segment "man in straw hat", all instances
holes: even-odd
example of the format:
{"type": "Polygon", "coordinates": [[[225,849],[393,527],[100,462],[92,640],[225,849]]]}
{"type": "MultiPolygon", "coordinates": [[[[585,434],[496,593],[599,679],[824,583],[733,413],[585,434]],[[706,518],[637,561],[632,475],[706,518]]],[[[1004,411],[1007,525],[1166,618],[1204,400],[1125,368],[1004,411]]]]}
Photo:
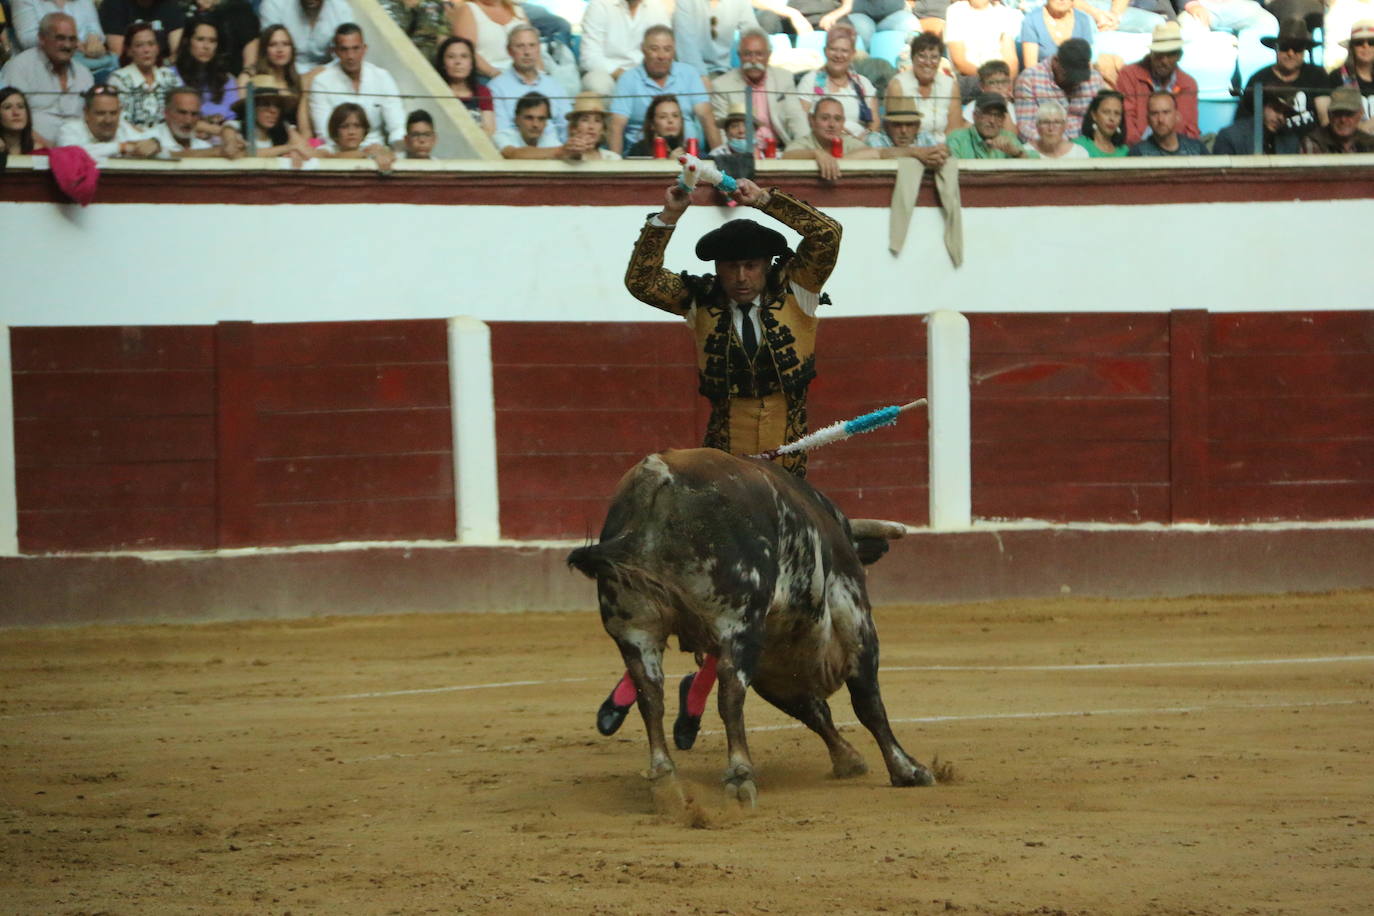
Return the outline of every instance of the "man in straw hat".
{"type": "Polygon", "coordinates": [[[1334,154],[1374,152],[1374,135],[1360,130],[1359,126],[1364,114],[1363,100],[1358,90],[1352,87],[1343,86],[1332,90],[1328,107],[1329,125],[1314,128],[1304,139],[1302,148],[1304,153],[1321,153],[1334,154]]]}
{"type": "Polygon", "coordinates": [[[1178,66],[1183,53],[1182,32],[1177,22],[1166,22],[1154,28],[1149,53],[1138,62],[1122,67],[1118,74],[1116,87],[1124,96],[1126,143],[1138,143],[1148,133],[1147,104],[1149,96],[1156,91],[1170,91],[1175,97],[1179,120],[1179,134],[1194,139],[1200,139],[1198,89],[1197,81],[1178,66]]]}
{"type": "MultiPolygon", "coordinates": [[[[1363,113],[1360,130],[1374,133],[1374,19],[1366,19],[1354,23],[1349,37],[1340,41],[1339,45],[1349,52],[1343,63],[1330,73],[1330,85],[1334,88],[1345,86],[1358,90],[1362,97],[1363,113]]],[[[1319,118],[1323,124],[1327,123],[1326,98],[1318,98],[1319,118]]]]}
{"type": "Polygon", "coordinates": [[[604,148],[609,124],[609,111],[604,106],[602,97],[594,91],[583,91],[574,98],[571,109],[567,114],[567,135],[570,142],[575,142],[583,147],[580,158],[584,160],[617,160],[621,158],[618,154],[604,148]]]}
{"type": "Polygon", "coordinates": [[[796,140],[809,132],[807,117],[798,100],[792,75],[786,70],[770,66],[771,47],[768,35],[758,28],[742,32],[738,44],[740,66],[717,77],[712,82],[711,102],[713,113],[718,122],[727,116],[736,105],[743,110],[746,91],[752,94],[752,104],[755,127],[755,147],[764,148],[771,136],[779,150],[784,150],[796,140]]]}
{"type": "Polygon", "coordinates": [[[1277,36],[1262,39],[1263,45],[1275,49],[1276,63],[1255,72],[1247,82],[1238,104],[1237,117],[1253,117],[1255,113],[1255,86],[1287,86],[1294,90],[1294,106],[1296,114],[1288,120],[1288,128],[1305,133],[1317,125],[1317,99],[1329,92],[1329,78],[1321,67],[1304,61],[1306,53],[1317,45],[1303,19],[1294,18],[1283,21],[1277,36]]]}
{"type": "Polygon", "coordinates": [[[908,150],[908,154],[929,168],[939,169],[949,157],[949,149],[942,143],[938,143],[927,133],[921,130],[922,117],[913,99],[897,91],[887,97],[887,107],[882,120],[883,128],[881,132],[871,132],[867,140],[869,146],[879,149],[908,150]]]}

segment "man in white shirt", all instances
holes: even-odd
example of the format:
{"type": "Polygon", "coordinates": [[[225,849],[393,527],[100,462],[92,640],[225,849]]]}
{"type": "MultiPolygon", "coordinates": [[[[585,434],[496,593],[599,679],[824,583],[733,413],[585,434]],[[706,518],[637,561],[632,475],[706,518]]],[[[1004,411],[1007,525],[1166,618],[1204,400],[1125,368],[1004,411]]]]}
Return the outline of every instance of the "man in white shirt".
{"type": "Polygon", "coordinates": [[[88,69],[72,59],[78,45],[77,27],[74,18],[64,13],[49,13],[41,20],[38,32],[38,47],[21,52],[8,62],[0,73],[0,85],[11,86],[24,92],[30,108],[34,131],[50,141],[56,138],[64,124],[81,122],[83,108],[82,95],[93,86],[93,77],[88,69]]]}
{"type": "Polygon", "coordinates": [[[57,135],[56,146],[80,146],[94,159],[99,161],[115,157],[149,159],[157,156],[161,148],[159,141],[154,137],[131,126],[123,118],[118,93],[113,87],[101,86],[93,88],[86,93],[83,119],[64,124],[57,135]]]}
{"type": "Polygon", "coordinates": [[[220,131],[220,144],[216,146],[196,135],[194,128],[200,116],[201,97],[199,90],[183,86],[173,90],[167,96],[163,120],[152,129],[151,134],[159,142],[161,149],[160,157],[178,160],[190,158],[215,158],[236,159],[245,155],[246,143],[236,131],[226,125],[220,131]]]}
{"type": "Polygon", "coordinates": [[[566,97],[566,90],[559,81],[543,71],[540,47],[540,35],[534,26],[524,23],[512,27],[507,40],[507,49],[513,65],[490,82],[488,88],[492,95],[496,132],[511,132],[516,130],[515,111],[517,100],[531,92],[537,92],[549,99],[552,113],[546,128],[550,141],[561,143],[567,136],[567,114],[571,109],[571,103],[566,97]]]}
{"type": "Polygon", "coordinates": [[[561,144],[546,128],[550,115],[550,101],[539,92],[531,92],[517,100],[514,129],[498,131],[492,137],[493,143],[505,159],[561,159],[566,161],[581,160],[584,154],[595,150],[595,145],[580,137],[573,137],[561,144]]]}
{"type": "MultiPolygon", "coordinates": [[[[305,73],[331,61],[331,42],[336,29],[352,19],[352,11],[347,0],[263,0],[258,10],[259,21],[264,25],[279,23],[285,26],[292,37],[296,50],[296,65],[298,72],[305,73]]],[[[258,53],[266,53],[264,48],[258,53]]]]}
{"type": "Polygon", "coordinates": [[[616,82],[622,74],[641,63],[641,47],[646,31],[654,25],[671,26],[671,15],[663,0],[589,0],[582,22],[581,59],[584,88],[605,97],[613,94],[616,82]]]}
{"type": "Polygon", "coordinates": [[[360,27],[353,23],[344,23],[336,29],[333,46],[336,59],[315,76],[309,87],[309,109],[313,130],[317,136],[324,136],[331,114],[337,106],[346,102],[353,102],[365,108],[371,129],[361,146],[399,144],[404,140],[406,115],[397,84],[387,71],[364,60],[367,47],[360,27]]]}

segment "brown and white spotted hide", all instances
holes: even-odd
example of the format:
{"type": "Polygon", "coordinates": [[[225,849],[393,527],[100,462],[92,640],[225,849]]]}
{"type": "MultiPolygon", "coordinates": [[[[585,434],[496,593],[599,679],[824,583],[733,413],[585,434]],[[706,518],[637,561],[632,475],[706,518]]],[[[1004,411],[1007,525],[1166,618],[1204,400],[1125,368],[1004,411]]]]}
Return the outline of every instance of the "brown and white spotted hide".
{"type": "Polygon", "coordinates": [[[850,777],[867,771],[861,756],[835,729],[826,698],[847,685],[856,715],[879,743],[893,785],[931,785],[932,772],[906,754],[892,734],[878,687],[878,642],[867,595],[864,569],[854,548],[848,519],[814,487],[765,461],[735,457],[713,448],[662,452],[645,458],[624,476],[611,504],[599,543],[573,551],[567,562],[597,581],[602,621],[619,648],[639,691],[638,704],[649,736],[651,779],[675,771],[665,740],[663,655],[670,635],[678,636],[683,646],[718,656],[718,705],[728,741],[727,792],[749,804],[756,793],[742,714],[748,687],[816,732],[827,744],[835,776],[850,777]]]}

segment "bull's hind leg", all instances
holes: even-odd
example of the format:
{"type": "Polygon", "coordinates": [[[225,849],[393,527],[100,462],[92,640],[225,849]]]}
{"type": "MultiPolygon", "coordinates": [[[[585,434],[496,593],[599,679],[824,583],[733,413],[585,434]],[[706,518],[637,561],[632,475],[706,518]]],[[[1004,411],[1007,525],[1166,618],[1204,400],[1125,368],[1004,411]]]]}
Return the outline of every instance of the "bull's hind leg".
{"type": "Polygon", "coordinates": [[[847,681],[853,707],[859,719],[875,738],[884,756],[892,786],[930,786],[936,783],[932,772],[907,754],[898,742],[890,727],[878,683],[878,650],[876,634],[870,631],[865,636],[859,659],[858,673],[847,681]]]}
{"type": "Polygon", "coordinates": [[[838,778],[851,778],[866,774],[867,767],[860,754],[839,733],[833,722],[829,705],[825,699],[812,696],[785,699],[769,693],[756,683],[755,690],[767,701],[779,709],[797,719],[822,738],[831,758],[833,775],[838,778]]]}
{"type": "Polygon", "coordinates": [[[635,625],[632,621],[656,619],[649,602],[637,592],[601,581],[598,590],[603,624],[619,649],[637,693],[636,701],[647,732],[650,754],[648,777],[654,779],[672,774],[676,769],[668,752],[663,723],[664,702],[662,658],[666,642],[665,637],[635,625]]]}
{"type": "Polygon", "coordinates": [[[727,738],[728,755],[724,779],[726,795],[751,808],[756,803],[757,791],[751,757],[749,753],[743,715],[744,702],[758,655],[757,647],[737,641],[723,643],[717,666],[718,690],[718,709],[724,724],[727,738]]]}

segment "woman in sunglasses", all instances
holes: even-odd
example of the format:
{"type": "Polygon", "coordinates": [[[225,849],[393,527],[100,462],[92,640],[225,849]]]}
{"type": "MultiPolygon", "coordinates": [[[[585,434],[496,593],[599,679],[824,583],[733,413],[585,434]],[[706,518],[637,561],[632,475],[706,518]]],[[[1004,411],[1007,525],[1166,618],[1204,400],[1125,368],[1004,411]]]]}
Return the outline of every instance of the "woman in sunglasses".
{"type": "MultiPolygon", "coordinates": [[[[1344,86],[1358,89],[1363,101],[1363,110],[1359,130],[1374,134],[1374,19],[1367,19],[1354,23],[1350,37],[1339,42],[1341,47],[1347,49],[1348,53],[1344,63],[1330,74],[1330,87],[1334,89],[1344,86]]],[[[1330,121],[1328,116],[1329,96],[1318,99],[1318,110],[1320,122],[1325,125],[1330,121]]]]}

